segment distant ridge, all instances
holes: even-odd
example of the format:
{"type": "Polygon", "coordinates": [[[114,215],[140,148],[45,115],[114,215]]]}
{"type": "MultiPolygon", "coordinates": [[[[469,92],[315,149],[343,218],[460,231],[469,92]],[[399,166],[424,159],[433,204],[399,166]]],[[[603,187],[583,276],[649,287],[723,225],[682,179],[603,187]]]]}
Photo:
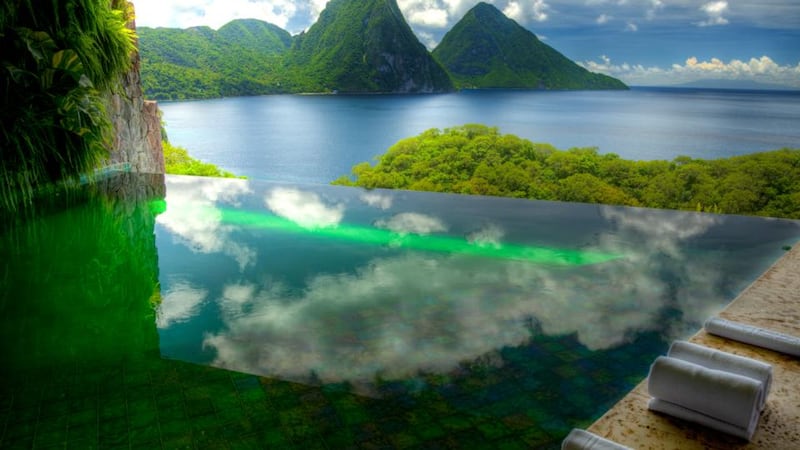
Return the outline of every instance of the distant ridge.
{"type": "Polygon", "coordinates": [[[137,31],[140,43],[142,83],[147,97],[162,100],[176,100],[284,93],[437,93],[462,88],[587,89],[627,89],[626,85],[615,78],[590,72],[539,40],[535,35],[504,15],[493,6],[480,2],[445,37],[433,53],[429,52],[411,30],[395,0],[330,0],[318,20],[307,32],[293,36],[278,26],[254,19],[237,19],[216,30],[204,26],[185,29],[139,27],[137,31]]]}
{"type": "Polygon", "coordinates": [[[507,17],[495,7],[486,3],[479,3],[466,14],[445,36],[433,52],[434,57],[443,64],[459,87],[468,88],[523,88],[546,89],[627,89],[626,85],[619,80],[605,75],[593,73],[578,65],[551,47],[543,43],[531,32],[507,17]]]}
{"type": "Polygon", "coordinates": [[[216,31],[208,27],[194,27],[186,29],[137,27],[142,65],[140,70],[146,97],[163,100],[172,100],[236,96],[282,92],[282,55],[287,52],[293,39],[288,32],[274,25],[255,19],[239,19],[230,22],[216,31]]]}

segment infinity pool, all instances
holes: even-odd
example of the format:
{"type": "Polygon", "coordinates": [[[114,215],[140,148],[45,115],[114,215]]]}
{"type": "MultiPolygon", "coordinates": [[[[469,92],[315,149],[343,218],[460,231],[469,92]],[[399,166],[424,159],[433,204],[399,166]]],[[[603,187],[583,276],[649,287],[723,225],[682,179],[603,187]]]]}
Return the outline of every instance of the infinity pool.
{"type": "Polygon", "coordinates": [[[4,225],[0,237],[0,346],[5,362],[0,370],[0,446],[93,445],[131,447],[417,447],[554,448],[572,427],[586,427],[644,377],[650,362],[676,338],[687,337],[800,239],[800,225],[795,221],[524,200],[172,176],[164,178],[126,174],[59,202],[44,214],[4,225]]]}

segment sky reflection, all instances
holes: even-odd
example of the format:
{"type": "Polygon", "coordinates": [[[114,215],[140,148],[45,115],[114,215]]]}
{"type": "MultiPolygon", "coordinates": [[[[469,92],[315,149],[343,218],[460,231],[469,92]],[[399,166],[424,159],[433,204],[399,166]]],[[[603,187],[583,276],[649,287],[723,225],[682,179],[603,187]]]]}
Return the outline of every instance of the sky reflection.
{"type": "Polygon", "coordinates": [[[376,379],[403,379],[424,372],[443,373],[502,348],[526,345],[535,330],[550,335],[574,335],[587,349],[600,350],[628,344],[641,332],[656,331],[669,339],[684,336],[717,310],[765,267],[734,273],[729,262],[740,251],[759,253],[761,267],[773,262],[782,243],[800,235],[796,222],[612,207],[522,201],[324,187],[288,187],[263,183],[224,184],[168,177],[167,212],[159,217],[157,236],[184,249],[159,245],[164,296],[157,325],[181,346],[162,338],[162,351],[166,356],[291,380],[367,384],[376,379]],[[580,265],[544,263],[516,258],[489,258],[477,253],[433,251],[420,246],[365,241],[326,239],[339,233],[393,233],[401,244],[408,238],[460,240],[465,248],[493,250],[513,247],[538,248],[549,241],[560,252],[618,256],[580,265]],[[232,257],[236,264],[186,270],[186,254],[215,253],[232,257]],[[724,241],[715,236],[720,228],[744,230],[728,232],[724,241]],[[752,227],[761,228],[769,238],[754,238],[752,227]],[[193,354],[178,352],[176,348],[196,348],[193,354]],[[285,223],[314,232],[299,233],[285,223]],[[180,329],[190,320],[203,324],[180,329]],[[581,248],[565,247],[570,241],[581,248]]]}

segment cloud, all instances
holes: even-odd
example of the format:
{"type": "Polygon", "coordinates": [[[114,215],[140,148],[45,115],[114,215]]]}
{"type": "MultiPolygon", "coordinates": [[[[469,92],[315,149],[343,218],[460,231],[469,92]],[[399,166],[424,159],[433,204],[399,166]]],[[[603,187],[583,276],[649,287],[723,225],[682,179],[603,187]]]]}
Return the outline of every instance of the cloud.
{"type": "Polygon", "coordinates": [[[447,27],[449,20],[449,16],[446,10],[433,8],[431,9],[410,11],[406,14],[406,18],[409,22],[414,24],[432,27],[443,28],[447,27]]]}
{"type": "Polygon", "coordinates": [[[725,25],[730,22],[725,18],[721,16],[726,13],[728,9],[728,2],[723,0],[706,3],[700,9],[709,17],[704,21],[698,22],[698,26],[706,26],[725,25]]]}
{"type": "Polygon", "coordinates": [[[626,24],[625,31],[632,32],[637,32],[638,30],[638,26],[636,23],[629,21],[626,24]]]}
{"type": "Polygon", "coordinates": [[[586,61],[579,64],[591,71],[603,73],[619,78],[629,84],[638,85],[665,85],[678,84],[705,79],[746,80],[770,84],[776,84],[800,88],[800,62],[796,66],[786,65],[780,65],[767,56],[763,56],[745,61],[735,59],[725,62],[717,58],[713,58],[707,61],[701,61],[694,57],[687,58],[684,64],[674,64],[668,68],[663,68],[655,66],[647,67],[642,65],[622,64],[615,64],[604,54],[599,61],[586,61]]]}
{"type": "Polygon", "coordinates": [[[529,19],[538,22],[543,22],[549,19],[548,11],[551,7],[543,0],[534,0],[532,1],[526,1],[522,2],[518,1],[510,1],[502,10],[506,16],[518,22],[523,23],[529,22],[529,19]]]}
{"type": "Polygon", "coordinates": [[[343,204],[329,205],[323,202],[317,194],[290,188],[278,188],[273,190],[265,197],[266,206],[277,215],[288,219],[305,228],[311,229],[337,226],[343,218],[345,209],[343,204]]]}
{"type": "Polygon", "coordinates": [[[470,234],[467,237],[468,242],[481,246],[500,247],[503,238],[505,234],[503,230],[498,226],[493,224],[490,224],[470,234]]]}
{"type": "Polygon", "coordinates": [[[609,22],[614,17],[604,13],[597,17],[596,22],[598,24],[605,24],[609,22]]]}
{"type": "Polygon", "coordinates": [[[181,280],[172,283],[170,288],[166,293],[162,294],[161,301],[156,311],[156,323],[158,328],[163,329],[168,328],[173,324],[187,321],[193,317],[198,313],[201,306],[208,296],[208,290],[194,287],[188,282],[181,280]]]}
{"type": "MultiPolygon", "coordinates": [[[[506,260],[489,263],[475,258],[412,253],[375,259],[357,269],[335,274],[321,274],[307,280],[303,289],[289,288],[278,283],[234,284],[226,287],[220,300],[226,329],[205,335],[204,346],[217,352],[214,365],[297,381],[308,381],[311,375],[324,382],[348,382],[367,385],[378,376],[389,379],[413,376],[421,372],[448,372],[462,362],[482,357],[504,347],[522,345],[530,339],[529,319],[534,320],[546,335],[576,335],[578,340],[592,350],[609,348],[624,343],[636,332],[658,330],[674,337],[683,336],[699,324],[677,325],[664,320],[663,310],[673,310],[678,317],[708,317],[724,300],[717,288],[722,270],[701,256],[685,254],[681,243],[705,232],[719,220],[716,216],[662,213],[599,206],[599,213],[614,225],[612,231],[598,237],[596,245],[600,250],[624,252],[627,258],[599,265],[557,269],[546,266],[506,260]],[[618,243],[627,242],[623,251],[618,243]]],[[[478,236],[497,237],[499,229],[487,226],[478,236]]]]}
{"type": "Polygon", "coordinates": [[[375,226],[379,228],[387,229],[396,233],[403,234],[414,234],[425,235],[438,232],[443,232],[447,231],[447,227],[442,221],[437,218],[417,213],[402,213],[394,216],[389,219],[383,219],[376,221],[375,226]]]}
{"type": "Polygon", "coordinates": [[[170,231],[175,241],[189,248],[194,252],[207,254],[221,253],[234,258],[242,269],[255,263],[256,254],[252,248],[235,242],[231,236],[236,227],[223,223],[219,205],[237,205],[240,197],[251,192],[248,180],[184,177],[170,177],[167,181],[166,211],[157,217],[156,222],[170,231]]]}
{"type": "Polygon", "coordinates": [[[393,201],[393,197],[389,195],[383,195],[378,193],[372,192],[364,192],[360,197],[361,201],[365,203],[370,206],[384,210],[387,210],[391,208],[393,201]]]}

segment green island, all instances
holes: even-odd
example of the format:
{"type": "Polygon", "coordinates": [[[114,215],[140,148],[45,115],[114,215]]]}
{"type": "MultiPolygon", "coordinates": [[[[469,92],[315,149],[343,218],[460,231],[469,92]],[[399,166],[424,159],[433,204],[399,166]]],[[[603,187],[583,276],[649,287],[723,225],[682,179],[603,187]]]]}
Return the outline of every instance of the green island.
{"type": "Polygon", "coordinates": [[[800,219],[800,149],[784,149],[711,160],[706,160],[680,156],[671,161],[628,161],[612,153],[600,154],[596,148],[557,149],[550,144],[536,143],[508,134],[501,134],[497,128],[475,123],[442,130],[430,129],[417,136],[401,140],[376,159],[375,165],[364,162],[353,167],[351,176],[341,176],[333,184],[369,188],[400,189],[547,200],[607,204],[800,219]]]}

